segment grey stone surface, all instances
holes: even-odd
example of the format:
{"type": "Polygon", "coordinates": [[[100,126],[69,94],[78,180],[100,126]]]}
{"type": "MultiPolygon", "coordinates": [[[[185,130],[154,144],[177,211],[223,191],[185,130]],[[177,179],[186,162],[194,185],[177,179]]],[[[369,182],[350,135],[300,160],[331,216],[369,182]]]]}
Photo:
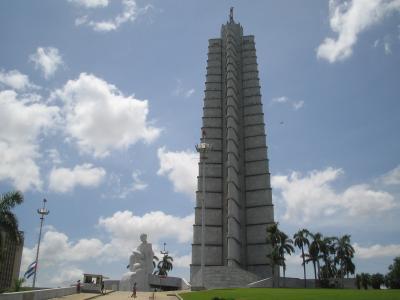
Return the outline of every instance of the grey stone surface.
{"type": "Polygon", "coordinates": [[[209,40],[202,129],[205,135],[200,141],[212,144],[213,148],[207,153],[206,158],[202,157],[199,166],[198,189],[196,196],[195,223],[193,233],[191,276],[192,287],[200,284],[199,270],[201,262],[201,216],[203,180],[201,176],[205,176],[206,233],[205,238],[205,284],[206,288],[219,287],[244,286],[249,283],[266,277],[272,273],[266,257],[271,250],[266,241],[266,226],[274,221],[264,120],[254,36],[243,36],[243,27],[239,24],[231,21],[221,27],[221,37],[209,40]],[[203,163],[207,166],[204,175],[201,167],[203,163]]]}

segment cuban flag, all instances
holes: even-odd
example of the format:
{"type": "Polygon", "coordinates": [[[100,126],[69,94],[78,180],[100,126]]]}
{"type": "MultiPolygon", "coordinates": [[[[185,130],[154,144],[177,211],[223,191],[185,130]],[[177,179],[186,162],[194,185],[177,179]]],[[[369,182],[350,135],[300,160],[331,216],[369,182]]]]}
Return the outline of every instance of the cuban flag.
{"type": "Polygon", "coordinates": [[[37,265],[35,260],[34,262],[29,265],[26,272],[25,271],[24,278],[28,279],[29,278],[36,272],[36,267],[37,265]]]}

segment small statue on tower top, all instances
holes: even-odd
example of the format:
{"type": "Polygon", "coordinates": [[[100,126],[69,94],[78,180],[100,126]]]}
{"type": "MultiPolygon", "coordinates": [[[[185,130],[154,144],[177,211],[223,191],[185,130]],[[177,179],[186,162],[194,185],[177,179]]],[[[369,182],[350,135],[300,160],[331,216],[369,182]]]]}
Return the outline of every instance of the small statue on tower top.
{"type": "Polygon", "coordinates": [[[230,23],[234,23],[233,16],[233,11],[234,7],[230,7],[229,21],[230,23]]]}

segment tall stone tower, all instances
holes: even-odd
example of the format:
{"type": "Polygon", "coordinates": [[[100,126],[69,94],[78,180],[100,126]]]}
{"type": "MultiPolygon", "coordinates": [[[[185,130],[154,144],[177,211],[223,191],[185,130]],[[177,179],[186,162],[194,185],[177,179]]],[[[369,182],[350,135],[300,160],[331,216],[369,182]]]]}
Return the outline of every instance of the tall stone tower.
{"type": "Polygon", "coordinates": [[[274,220],[269,168],[268,163],[264,118],[262,106],[254,35],[243,36],[243,27],[233,20],[232,8],[229,20],[221,29],[221,37],[209,40],[203,116],[203,136],[200,142],[210,144],[212,148],[200,158],[200,166],[204,163],[205,175],[203,179],[203,167],[199,167],[198,189],[196,197],[195,220],[193,234],[191,276],[192,287],[207,287],[205,288],[239,286],[271,276],[271,269],[268,263],[267,255],[271,250],[266,241],[266,229],[274,220]],[[204,235],[202,233],[202,216],[203,180],[205,184],[205,220],[204,235]],[[201,258],[202,246],[204,247],[204,264],[202,268],[201,258]],[[204,246],[202,242],[202,236],[204,236],[204,246]],[[200,275],[203,268],[204,276],[200,275]]]}

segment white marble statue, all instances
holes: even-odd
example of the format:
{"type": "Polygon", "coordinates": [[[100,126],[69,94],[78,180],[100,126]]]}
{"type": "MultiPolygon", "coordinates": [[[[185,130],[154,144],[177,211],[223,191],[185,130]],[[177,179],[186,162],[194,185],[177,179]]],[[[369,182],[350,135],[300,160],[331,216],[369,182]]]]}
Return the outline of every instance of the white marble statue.
{"type": "Polygon", "coordinates": [[[135,282],[136,282],[138,291],[150,291],[149,278],[149,274],[152,274],[154,268],[153,265],[153,261],[154,253],[152,249],[152,244],[147,242],[147,234],[141,234],[140,239],[142,243],[135,249],[129,259],[129,269],[130,271],[124,274],[120,282],[120,290],[127,291],[131,291],[135,282]]]}

